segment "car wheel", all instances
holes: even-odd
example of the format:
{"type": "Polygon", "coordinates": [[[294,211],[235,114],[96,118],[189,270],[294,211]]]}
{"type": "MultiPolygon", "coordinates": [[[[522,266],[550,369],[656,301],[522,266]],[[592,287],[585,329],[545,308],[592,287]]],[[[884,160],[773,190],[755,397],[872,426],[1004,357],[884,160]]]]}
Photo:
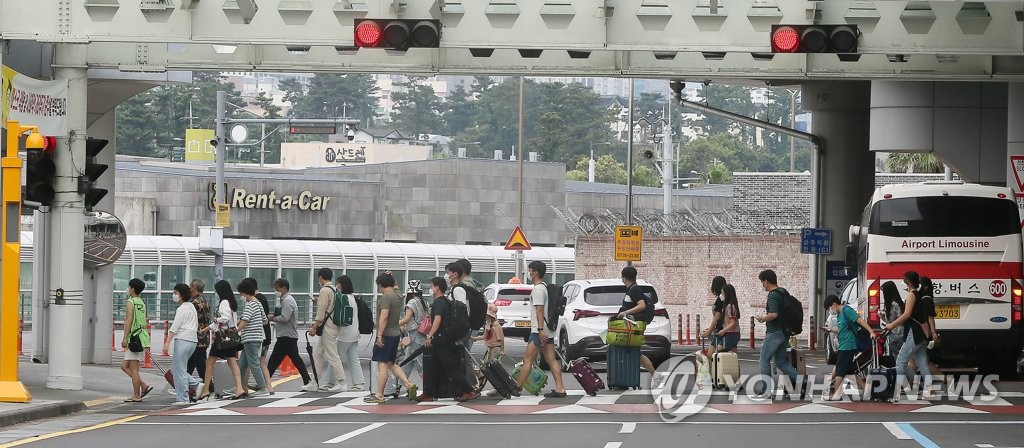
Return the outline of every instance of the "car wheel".
{"type": "Polygon", "coordinates": [[[557,348],[566,362],[570,362],[580,357],[580,355],[577,351],[572,349],[568,342],[568,337],[566,331],[561,331],[559,338],[559,344],[557,348]]]}

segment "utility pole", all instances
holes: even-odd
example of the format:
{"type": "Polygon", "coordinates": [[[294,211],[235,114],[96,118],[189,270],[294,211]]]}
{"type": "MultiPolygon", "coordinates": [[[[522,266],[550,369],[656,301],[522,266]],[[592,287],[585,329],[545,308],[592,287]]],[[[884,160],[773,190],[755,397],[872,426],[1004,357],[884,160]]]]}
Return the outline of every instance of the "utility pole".
{"type": "MultiPolygon", "coordinates": [[[[217,113],[216,128],[216,139],[217,145],[215,157],[216,170],[215,179],[216,184],[215,191],[216,192],[215,199],[214,225],[216,226],[216,217],[218,208],[225,203],[224,166],[225,161],[226,139],[225,127],[226,115],[226,92],[218,90],[216,98],[216,109],[217,113]]],[[[223,280],[223,250],[218,250],[215,254],[215,265],[214,272],[216,280],[223,280]]]]}
{"type": "MultiPolygon", "coordinates": [[[[519,171],[518,194],[519,199],[518,212],[518,225],[521,229],[523,224],[524,212],[524,152],[523,148],[524,144],[524,95],[525,77],[520,75],[519,82],[519,103],[518,107],[519,111],[518,124],[518,159],[519,171]]],[[[523,275],[526,271],[523,266],[525,261],[523,251],[517,251],[516,274],[517,278],[524,279],[523,275]]]]}
{"type": "MultiPolygon", "coordinates": [[[[673,208],[672,199],[673,190],[672,188],[674,168],[675,161],[673,155],[673,140],[672,136],[673,132],[671,116],[672,112],[671,104],[667,104],[666,121],[666,130],[663,138],[662,171],[663,191],[664,195],[663,208],[663,213],[667,222],[673,208]]],[[[667,225],[664,233],[667,235],[672,234],[667,225]]]]}
{"type": "MultiPolygon", "coordinates": [[[[627,145],[627,159],[626,163],[627,177],[626,218],[626,225],[632,225],[633,193],[632,195],[633,185],[633,154],[634,128],[635,124],[633,119],[634,111],[634,79],[629,78],[628,101],[628,121],[629,125],[627,145]]],[[[633,264],[627,261],[627,267],[633,264]]]]}

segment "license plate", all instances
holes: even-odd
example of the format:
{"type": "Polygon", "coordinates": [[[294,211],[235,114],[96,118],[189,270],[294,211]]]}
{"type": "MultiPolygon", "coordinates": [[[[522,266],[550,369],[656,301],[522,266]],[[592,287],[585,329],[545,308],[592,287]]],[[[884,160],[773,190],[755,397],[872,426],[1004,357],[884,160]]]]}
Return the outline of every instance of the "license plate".
{"type": "Polygon", "coordinates": [[[514,326],[518,328],[526,328],[530,327],[530,322],[528,321],[515,321],[514,326]]]}
{"type": "Polygon", "coordinates": [[[936,319],[960,319],[960,305],[935,305],[936,319]]]}

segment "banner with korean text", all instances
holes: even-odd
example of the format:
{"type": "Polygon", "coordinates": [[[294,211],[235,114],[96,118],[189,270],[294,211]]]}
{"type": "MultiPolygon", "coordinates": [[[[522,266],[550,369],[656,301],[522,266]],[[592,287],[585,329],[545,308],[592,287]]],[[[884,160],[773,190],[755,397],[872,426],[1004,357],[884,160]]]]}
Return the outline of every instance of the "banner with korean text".
{"type": "Polygon", "coordinates": [[[69,89],[67,80],[48,81],[38,80],[24,75],[6,66],[2,66],[2,121],[17,120],[23,125],[36,125],[43,136],[66,136],[68,132],[68,93],[69,89]]]}

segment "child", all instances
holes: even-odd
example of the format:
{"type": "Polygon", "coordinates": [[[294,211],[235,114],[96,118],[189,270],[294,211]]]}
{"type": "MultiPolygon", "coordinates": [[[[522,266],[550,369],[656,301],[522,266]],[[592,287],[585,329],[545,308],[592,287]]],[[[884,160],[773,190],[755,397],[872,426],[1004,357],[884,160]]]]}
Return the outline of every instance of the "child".
{"type": "MultiPolygon", "coordinates": [[[[492,303],[487,306],[486,319],[483,329],[484,331],[483,335],[471,338],[477,341],[483,340],[486,348],[482,362],[487,363],[498,359],[504,352],[503,330],[498,322],[496,317],[497,307],[492,303]]],[[[497,394],[497,390],[491,389],[484,395],[493,396],[497,394]]],[[[482,380],[483,374],[477,369],[476,374],[482,380]]]]}

